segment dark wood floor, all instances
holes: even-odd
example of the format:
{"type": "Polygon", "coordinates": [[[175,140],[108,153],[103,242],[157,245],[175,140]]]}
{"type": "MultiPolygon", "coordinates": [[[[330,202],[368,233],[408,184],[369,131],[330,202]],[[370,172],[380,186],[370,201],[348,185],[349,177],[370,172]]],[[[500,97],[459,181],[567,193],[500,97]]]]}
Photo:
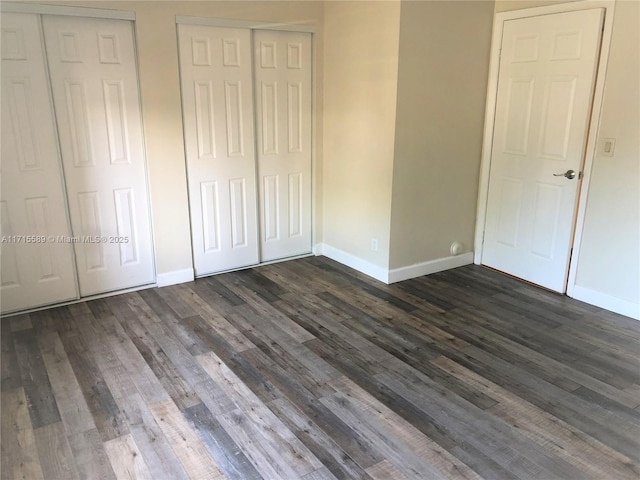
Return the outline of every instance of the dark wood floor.
{"type": "Polygon", "coordinates": [[[474,265],[387,286],[322,257],[315,257],[207,278],[183,285],[149,290],[2,319],[2,479],[157,479],[262,478],[285,479],[363,478],[392,479],[489,478],[640,479],[640,377],[638,358],[640,323],[536,288],[474,265]]]}

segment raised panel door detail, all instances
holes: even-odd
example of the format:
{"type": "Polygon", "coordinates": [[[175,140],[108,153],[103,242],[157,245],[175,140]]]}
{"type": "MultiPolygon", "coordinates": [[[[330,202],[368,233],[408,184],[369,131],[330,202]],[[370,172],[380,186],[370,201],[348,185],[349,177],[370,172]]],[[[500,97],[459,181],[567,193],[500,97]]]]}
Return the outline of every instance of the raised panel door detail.
{"type": "Polygon", "coordinates": [[[19,27],[11,27],[7,26],[2,28],[2,60],[26,60],[27,58],[26,54],[23,29],[19,27]]]}
{"type": "Polygon", "coordinates": [[[107,64],[120,64],[119,54],[118,37],[114,34],[98,34],[98,47],[100,63],[107,64]]]}
{"type": "Polygon", "coordinates": [[[98,192],[86,192],[78,194],[78,204],[80,209],[81,241],[83,247],[87,271],[101,270],[105,268],[104,248],[103,244],[100,240],[103,234],[101,227],[101,218],[98,192]]]}
{"type": "Polygon", "coordinates": [[[229,66],[240,66],[240,48],[238,39],[223,39],[223,65],[228,67],[229,66]]]}
{"type": "Polygon", "coordinates": [[[229,157],[243,156],[244,152],[243,129],[242,106],[242,94],[240,82],[225,82],[226,115],[227,123],[227,144],[229,157]]]}
{"type": "Polygon", "coordinates": [[[230,186],[231,225],[232,248],[247,247],[247,235],[246,237],[247,228],[246,192],[244,179],[234,179],[229,182],[230,186]]]}
{"type": "Polygon", "coordinates": [[[195,103],[195,117],[198,152],[198,159],[216,158],[216,146],[214,122],[214,118],[213,81],[194,81],[195,103]]]}
{"type": "Polygon", "coordinates": [[[287,67],[291,69],[302,69],[302,43],[288,43],[287,48],[287,67]]]}
{"type": "Polygon", "coordinates": [[[211,62],[210,47],[209,40],[205,38],[192,38],[192,64],[195,66],[210,66],[211,62]]]}
{"type": "MultiPolygon", "coordinates": [[[[49,225],[49,217],[47,201],[46,197],[25,198],[25,207],[27,214],[27,222],[29,227],[29,231],[36,235],[44,236],[48,238],[51,232],[49,225]]],[[[36,245],[34,249],[37,249],[38,253],[39,266],[38,271],[38,281],[54,280],[59,278],[56,265],[56,261],[52,247],[52,242],[48,241],[36,245]]]]}
{"type": "Polygon", "coordinates": [[[201,186],[202,212],[204,243],[204,248],[205,252],[220,251],[220,220],[218,187],[217,182],[203,182],[201,186]]]}
{"type": "MultiPolygon", "coordinates": [[[[9,287],[20,287],[21,285],[17,261],[16,248],[17,244],[9,242],[2,244],[1,269],[1,285],[3,289],[9,287]]],[[[6,236],[13,236],[15,233],[13,229],[9,211],[7,201],[0,201],[0,207],[1,235],[6,236]]]]}
{"type": "Polygon", "coordinates": [[[86,100],[85,86],[83,82],[79,81],[65,80],[66,107],[68,111],[69,125],[69,131],[71,138],[71,145],[73,156],[73,164],[77,167],[93,166],[94,164],[91,149],[91,141],[86,100]]]}
{"type": "Polygon", "coordinates": [[[302,85],[299,83],[289,83],[288,86],[287,105],[288,135],[288,149],[289,153],[302,153],[302,119],[303,115],[302,110],[302,85]]]}
{"type": "Polygon", "coordinates": [[[121,81],[108,81],[103,81],[104,101],[106,108],[107,132],[109,146],[110,158],[111,164],[124,163],[130,163],[128,152],[128,144],[124,94],[123,91],[123,86],[121,81]]]}
{"type": "Polygon", "coordinates": [[[81,43],[76,32],[59,32],[60,61],[70,63],[82,63],[83,59],[82,58],[81,43]]]}
{"type": "Polygon", "coordinates": [[[276,50],[276,42],[260,42],[260,62],[262,68],[268,68],[272,69],[277,67],[276,50]]]}
{"type": "Polygon", "coordinates": [[[535,62],[538,58],[538,47],[539,37],[536,35],[524,35],[520,36],[515,36],[513,40],[513,55],[512,62],[535,62]]]}
{"type": "Polygon", "coordinates": [[[298,173],[294,174],[290,174],[289,177],[288,188],[289,186],[288,194],[289,204],[288,227],[289,238],[300,237],[302,234],[303,200],[303,190],[302,173],[298,173]]]}
{"type": "Polygon", "coordinates": [[[530,252],[547,260],[552,260],[554,252],[555,242],[557,234],[557,228],[558,218],[560,211],[560,204],[562,196],[562,188],[556,185],[537,182],[536,186],[532,230],[530,252]]]}
{"type": "Polygon", "coordinates": [[[261,87],[262,91],[262,153],[265,155],[276,155],[278,152],[278,130],[277,107],[277,82],[272,83],[262,83],[261,87]]]}
{"type": "Polygon", "coordinates": [[[534,88],[535,81],[532,79],[511,79],[509,85],[508,101],[506,109],[505,122],[504,151],[513,154],[523,155],[527,153],[528,149],[529,131],[534,88]]]}
{"type": "Polygon", "coordinates": [[[502,244],[511,247],[516,247],[522,202],[523,189],[523,185],[521,181],[513,179],[503,179],[502,184],[499,217],[499,221],[497,231],[497,241],[502,244]]]}
{"type": "Polygon", "coordinates": [[[134,264],[139,262],[138,251],[138,238],[136,230],[136,221],[135,196],[132,188],[114,189],[114,196],[118,237],[116,241],[120,249],[120,261],[121,265],[125,265],[134,264]]]}
{"type": "Polygon", "coordinates": [[[264,176],[264,197],[263,201],[264,205],[264,239],[266,242],[279,240],[279,213],[280,211],[278,199],[279,195],[279,185],[278,176],[274,175],[264,176]]]}
{"type": "Polygon", "coordinates": [[[10,96],[10,119],[16,141],[17,158],[21,170],[33,170],[42,168],[39,158],[38,151],[38,143],[34,130],[34,111],[32,101],[32,96],[30,83],[28,78],[18,79],[13,78],[8,80],[10,96]]]}
{"type": "Polygon", "coordinates": [[[560,160],[566,160],[568,151],[575,97],[577,79],[574,77],[563,77],[559,78],[551,78],[547,85],[545,107],[543,115],[541,150],[542,155],[548,158],[560,160]]]}
{"type": "Polygon", "coordinates": [[[553,48],[551,56],[551,61],[560,60],[565,60],[578,59],[581,57],[582,35],[582,31],[574,31],[572,32],[564,32],[556,34],[553,41],[553,48]]]}

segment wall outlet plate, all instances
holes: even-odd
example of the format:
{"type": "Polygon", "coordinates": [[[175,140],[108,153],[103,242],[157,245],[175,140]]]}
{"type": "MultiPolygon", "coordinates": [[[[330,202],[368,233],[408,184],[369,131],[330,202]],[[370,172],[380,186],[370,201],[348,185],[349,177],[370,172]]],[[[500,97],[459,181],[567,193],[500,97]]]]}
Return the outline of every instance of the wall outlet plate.
{"type": "Polygon", "coordinates": [[[602,140],[602,144],[601,151],[602,155],[613,157],[614,155],[616,139],[612,138],[603,138],[602,140]]]}

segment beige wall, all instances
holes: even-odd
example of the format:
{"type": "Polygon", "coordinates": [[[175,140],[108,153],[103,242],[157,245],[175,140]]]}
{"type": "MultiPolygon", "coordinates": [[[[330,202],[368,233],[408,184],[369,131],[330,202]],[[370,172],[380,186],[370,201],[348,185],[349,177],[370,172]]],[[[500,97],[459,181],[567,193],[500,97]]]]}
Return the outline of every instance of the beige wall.
{"type": "Polygon", "coordinates": [[[397,268],[450,256],[450,244],[456,240],[463,243],[465,252],[473,250],[473,242],[488,70],[494,5],[492,1],[424,1],[402,3],[396,128],[393,177],[390,268],[397,268]]]}
{"type": "Polygon", "coordinates": [[[395,124],[400,6],[400,2],[326,2],[324,16],[324,91],[323,176],[323,243],[385,269],[388,265],[394,137],[395,124]],[[376,238],[379,244],[377,253],[371,250],[371,238],[376,238]]]}
{"type": "MultiPolygon", "coordinates": [[[[237,1],[210,1],[194,2],[172,1],[81,1],[65,2],[49,0],[35,3],[61,4],[133,11],[136,15],[136,33],[143,117],[151,200],[157,272],[161,274],[192,268],[192,262],[189,217],[181,111],[175,16],[184,15],[249,20],[313,24],[319,26],[315,41],[316,46],[321,46],[323,6],[321,2],[237,1]]],[[[316,89],[321,99],[321,81],[322,51],[320,47],[315,51],[317,70],[316,89]]],[[[316,110],[317,116],[316,125],[321,125],[321,104],[316,110]]],[[[321,158],[316,151],[315,165],[316,171],[320,168],[321,158]]],[[[320,191],[316,185],[316,195],[320,191]]]]}
{"type": "Polygon", "coordinates": [[[640,72],[640,1],[619,1],[616,6],[610,54],[607,72],[601,121],[598,136],[601,148],[603,138],[616,138],[615,155],[611,157],[602,155],[600,147],[594,161],[587,201],[586,214],[576,280],[578,286],[636,304],[640,303],[640,72]]]}

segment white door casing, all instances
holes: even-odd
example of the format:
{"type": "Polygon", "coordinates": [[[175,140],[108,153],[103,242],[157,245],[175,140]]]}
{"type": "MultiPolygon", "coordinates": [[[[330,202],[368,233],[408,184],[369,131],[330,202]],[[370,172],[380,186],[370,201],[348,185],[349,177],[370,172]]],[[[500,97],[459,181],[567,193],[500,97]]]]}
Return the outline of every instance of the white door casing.
{"type": "Polygon", "coordinates": [[[603,9],[592,9],[504,21],[486,214],[482,263],[489,266],[559,292],[565,291],[575,218],[577,197],[591,111],[603,16],[603,9]],[[574,180],[558,175],[569,170],[577,172],[574,180]]]}
{"type": "Polygon", "coordinates": [[[43,21],[52,88],[64,168],[72,230],[76,239],[75,248],[80,294],[84,296],[152,283],[155,277],[143,139],[132,21],[44,15],[43,21]]]}
{"type": "Polygon", "coordinates": [[[261,261],[269,261],[311,252],[311,66],[311,34],[270,30],[255,30],[254,35],[254,59],[258,164],[260,211],[261,261]]]}
{"type": "Polygon", "coordinates": [[[3,313],[77,298],[77,294],[72,244],[63,242],[70,234],[55,127],[45,63],[39,16],[34,14],[2,13],[2,73],[1,212],[2,227],[1,264],[1,307],[3,313]]]}
{"type": "Polygon", "coordinates": [[[259,260],[256,185],[256,168],[254,145],[250,31],[245,29],[179,24],[178,31],[183,115],[195,275],[203,275],[257,264],[259,260]]]}

